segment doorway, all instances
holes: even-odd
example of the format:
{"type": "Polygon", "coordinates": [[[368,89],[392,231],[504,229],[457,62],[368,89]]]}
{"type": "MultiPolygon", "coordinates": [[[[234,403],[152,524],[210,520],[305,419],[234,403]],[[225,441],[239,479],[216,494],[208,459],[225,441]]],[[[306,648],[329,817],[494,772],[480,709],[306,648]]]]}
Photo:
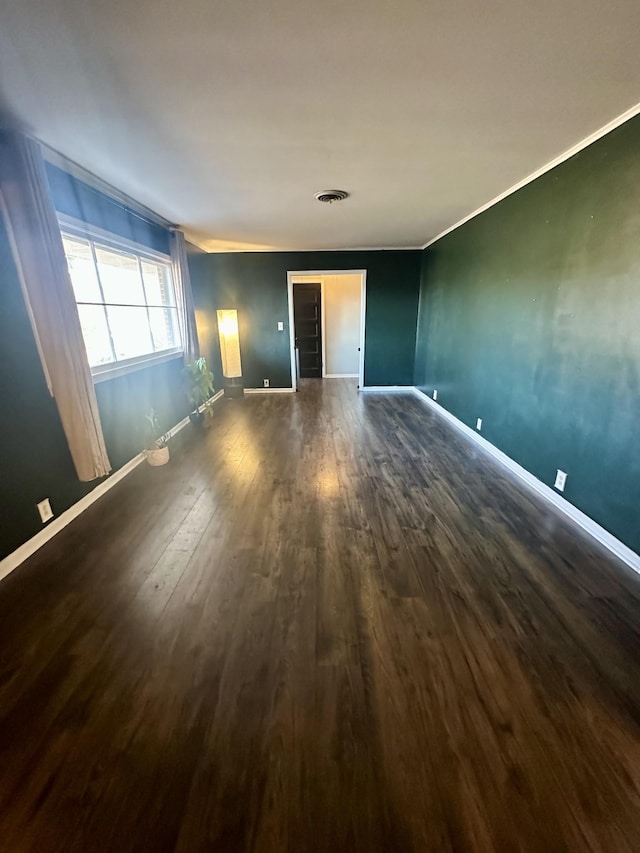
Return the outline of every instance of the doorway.
{"type": "Polygon", "coordinates": [[[322,282],[317,282],[294,282],[293,297],[295,345],[298,357],[297,370],[299,378],[323,378],[322,313],[322,282]]]}
{"type": "Polygon", "coordinates": [[[366,270],[308,270],[287,272],[288,289],[292,387],[296,391],[298,378],[358,378],[358,389],[364,386],[364,362],[366,295],[366,270]]]}

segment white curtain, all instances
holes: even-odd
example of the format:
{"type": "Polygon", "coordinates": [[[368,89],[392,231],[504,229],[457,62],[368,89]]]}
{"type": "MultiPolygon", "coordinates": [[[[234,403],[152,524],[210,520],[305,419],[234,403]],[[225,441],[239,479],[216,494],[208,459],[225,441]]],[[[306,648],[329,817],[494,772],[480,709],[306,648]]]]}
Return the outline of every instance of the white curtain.
{"type": "Polygon", "coordinates": [[[40,147],[37,142],[15,131],[0,133],[0,192],[1,206],[48,386],[56,403],[78,477],[82,481],[89,481],[107,474],[111,469],[103,437],[98,408],[77,309],[58,224],[50,193],[40,147]]]}
{"type": "Polygon", "coordinates": [[[184,235],[182,231],[175,229],[171,233],[170,246],[176,295],[178,303],[182,340],[185,360],[188,364],[199,357],[200,353],[193,298],[184,235]]]}

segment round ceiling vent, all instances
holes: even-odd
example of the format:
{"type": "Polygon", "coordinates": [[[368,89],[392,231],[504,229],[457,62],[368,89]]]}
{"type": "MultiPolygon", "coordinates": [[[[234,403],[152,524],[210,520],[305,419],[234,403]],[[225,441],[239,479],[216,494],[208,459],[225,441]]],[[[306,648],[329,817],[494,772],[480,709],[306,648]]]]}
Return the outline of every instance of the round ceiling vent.
{"type": "Polygon", "coordinates": [[[331,203],[344,200],[350,195],[347,191],[333,189],[331,190],[326,190],[315,194],[315,198],[319,201],[325,203],[331,203]]]}

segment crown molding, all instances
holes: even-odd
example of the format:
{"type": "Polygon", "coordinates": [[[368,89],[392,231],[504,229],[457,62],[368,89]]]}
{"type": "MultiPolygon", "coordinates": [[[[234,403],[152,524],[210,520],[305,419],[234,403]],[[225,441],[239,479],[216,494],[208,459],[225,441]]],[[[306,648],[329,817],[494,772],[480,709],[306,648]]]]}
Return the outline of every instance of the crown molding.
{"type": "Polygon", "coordinates": [[[592,133],[535,171],[500,194],[430,239],[420,248],[424,250],[445,236],[517,191],[575,155],[631,119],[640,114],[640,102],[632,107],[592,133]]]}
{"type": "Polygon", "coordinates": [[[391,246],[324,248],[290,248],[268,247],[251,248],[207,249],[206,246],[209,241],[201,239],[197,240],[190,236],[188,231],[185,231],[185,238],[191,243],[207,254],[253,254],[258,253],[271,254],[284,253],[288,254],[301,253],[313,253],[362,252],[395,251],[421,251],[424,246],[391,246]]]}
{"type": "Polygon", "coordinates": [[[58,167],[89,186],[93,189],[108,196],[139,217],[167,229],[176,228],[175,224],[118,189],[89,170],[42,142],[38,140],[45,160],[53,165],[58,167]]]}

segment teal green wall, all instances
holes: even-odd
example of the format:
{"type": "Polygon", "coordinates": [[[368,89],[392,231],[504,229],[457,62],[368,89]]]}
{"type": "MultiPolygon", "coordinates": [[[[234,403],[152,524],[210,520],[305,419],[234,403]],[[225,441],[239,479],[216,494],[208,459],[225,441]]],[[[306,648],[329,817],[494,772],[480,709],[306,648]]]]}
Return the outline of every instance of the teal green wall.
{"type": "MultiPolygon", "coordinates": [[[[0,560],[43,528],[35,504],[48,496],[57,517],[96,485],[78,482],[54,401],[48,393],[5,228],[0,217],[0,293],[2,297],[0,317],[0,500],[2,515],[0,526],[0,560]]],[[[161,422],[166,427],[173,426],[185,416],[188,407],[183,392],[181,378],[182,360],[175,360],[100,383],[95,387],[107,447],[114,470],[138,454],[144,445],[145,431],[144,415],[153,406],[158,410],[161,422]]],[[[114,232],[154,247],[162,245],[161,229],[123,211],[118,216],[117,205],[105,196],[87,189],[75,179],[64,180],[57,170],[52,188],[54,202],[57,207],[96,224],[109,225],[114,232]]]]}
{"type": "Polygon", "coordinates": [[[633,549],[640,552],[640,119],[634,119],[432,245],[423,255],[414,383],[430,395],[436,387],[440,404],[474,429],[477,416],[483,419],[482,435],[545,483],[553,485],[557,467],[568,472],[566,498],[633,549]]]}
{"type": "Polygon", "coordinates": [[[287,271],[359,269],[367,269],[366,339],[365,352],[365,385],[412,384],[419,285],[420,251],[355,251],[351,252],[298,252],[242,253],[198,255],[190,257],[190,268],[202,344],[216,375],[216,388],[221,384],[219,353],[215,325],[216,308],[238,308],[244,381],[246,387],[262,387],[264,377],[270,379],[271,387],[291,387],[289,322],[287,294],[287,271]],[[277,332],[277,323],[280,319],[285,325],[285,332],[277,332]]]}
{"type": "Polygon", "coordinates": [[[112,234],[116,234],[165,254],[170,254],[169,230],[137,214],[117,200],[87,184],[58,166],[45,162],[45,169],[55,207],[57,212],[106,231],[112,234]]]}

